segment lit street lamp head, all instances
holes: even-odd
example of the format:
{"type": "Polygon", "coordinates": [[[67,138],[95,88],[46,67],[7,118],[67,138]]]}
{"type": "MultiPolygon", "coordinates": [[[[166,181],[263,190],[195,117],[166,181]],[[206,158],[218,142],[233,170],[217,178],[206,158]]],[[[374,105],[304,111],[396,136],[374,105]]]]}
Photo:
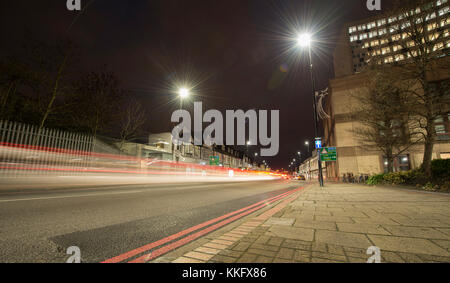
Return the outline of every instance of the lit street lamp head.
{"type": "Polygon", "coordinates": [[[297,44],[301,47],[306,47],[310,46],[312,39],[311,35],[308,33],[301,33],[297,38],[297,44]]]}
{"type": "Polygon", "coordinates": [[[179,89],[178,93],[181,98],[184,99],[182,98],[186,98],[190,95],[190,91],[186,88],[183,88],[179,89]]]}

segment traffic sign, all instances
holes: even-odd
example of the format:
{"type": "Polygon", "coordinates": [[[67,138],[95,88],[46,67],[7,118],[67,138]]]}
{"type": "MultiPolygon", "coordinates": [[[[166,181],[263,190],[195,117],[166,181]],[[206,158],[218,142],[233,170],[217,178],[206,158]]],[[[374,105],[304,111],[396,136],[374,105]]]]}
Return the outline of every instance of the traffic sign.
{"type": "Polygon", "coordinates": [[[213,166],[219,166],[220,164],[220,157],[218,156],[210,156],[210,165],[213,166]]]}
{"type": "Polygon", "coordinates": [[[328,148],[323,148],[319,149],[321,162],[322,161],[327,162],[337,161],[337,148],[335,147],[326,147],[328,148]]]}
{"type": "Polygon", "coordinates": [[[322,148],[322,140],[320,139],[316,139],[315,144],[315,148],[318,149],[322,148]]]}

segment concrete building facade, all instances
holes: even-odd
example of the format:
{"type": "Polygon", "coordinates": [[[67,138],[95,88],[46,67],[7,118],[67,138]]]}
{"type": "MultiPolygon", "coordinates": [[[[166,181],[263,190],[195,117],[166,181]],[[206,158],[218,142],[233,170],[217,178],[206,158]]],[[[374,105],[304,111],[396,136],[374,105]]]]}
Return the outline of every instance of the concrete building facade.
{"type": "MultiPolygon", "coordinates": [[[[403,23],[401,16],[397,17],[386,15],[347,24],[342,31],[339,42],[334,52],[335,79],[330,80],[328,97],[324,109],[330,115],[329,119],[324,120],[325,145],[330,146],[336,146],[338,153],[338,162],[327,162],[327,171],[326,176],[331,179],[342,179],[343,175],[350,173],[354,175],[369,175],[383,173],[387,168],[387,161],[380,152],[366,149],[352,131],[362,125],[351,117],[357,102],[354,98],[354,94],[363,91],[367,85],[368,75],[365,69],[371,58],[381,58],[380,63],[385,64],[407,63],[408,57],[400,48],[396,41],[401,40],[405,42],[409,40],[401,31],[403,23]],[[391,29],[395,25],[398,29],[391,29]]],[[[432,51],[447,61],[450,57],[450,39],[448,31],[449,27],[450,12],[449,3],[445,0],[431,2],[436,6],[426,14],[427,25],[431,35],[438,28],[443,37],[437,38],[439,47],[432,51]]],[[[436,139],[432,158],[450,158],[450,107],[447,107],[449,112],[441,116],[435,121],[436,139]]],[[[394,161],[395,170],[399,171],[417,168],[422,164],[424,145],[418,144],[407,151],[394,161]]],[[[446,70],[433,75],[430,79],[431,82],[445,85],[450,96],[450,72],[446,70]]],[[[416,9],[416,13],[427,13],[425,10],[416,9]]],[[[307,165],[302,165],[299,170],[306,170],[307,165]]]]}

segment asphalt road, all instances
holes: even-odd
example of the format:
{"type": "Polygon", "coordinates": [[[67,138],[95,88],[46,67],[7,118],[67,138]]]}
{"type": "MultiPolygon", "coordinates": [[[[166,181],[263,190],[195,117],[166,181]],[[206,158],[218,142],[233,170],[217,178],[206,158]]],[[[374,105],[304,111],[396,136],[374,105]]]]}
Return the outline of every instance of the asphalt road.
{"type": "Polygon", "coordinates": [[[175,184],[145,184],[92,186],[52,189],[0,190],[0,262],[65,262],[68,257],[65,250],[71,246],[79,246],[83,262],[100,262],[164,238],[196,225],[299,187],[301,183],[278,180],[266,180],[247,182],[219,182],[175,184]]]}

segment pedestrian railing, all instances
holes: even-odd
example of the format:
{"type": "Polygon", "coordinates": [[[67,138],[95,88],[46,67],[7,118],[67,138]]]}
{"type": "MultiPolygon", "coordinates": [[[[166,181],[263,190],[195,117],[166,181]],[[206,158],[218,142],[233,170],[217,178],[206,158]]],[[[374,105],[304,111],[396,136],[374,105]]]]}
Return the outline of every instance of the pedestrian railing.
{"type": "Polygon", "coordinates": [[[268,175],[268,172],[250,171],[230,168],[160,160],[131,156],[121,152],[114,148],[108,149],[108,145],[89,135],[80,133],[75,133],[61,130],[44,128],[40,129],[36,126],[10,121],[0,121],[0,177],[22,177],[32,175],[47,175],[51,174],[66,175],[83,175],[93,173],[113,173],[151,175],[203,176],[229,176],[268,175]]]}
{"type": "Polygon", "coordinates": [[[40,171],[39,174],[43,174],[47,170],[38,170],[36,169],[60,166],[68,172],[70,167],[87,167],[91,161],[91,157],[88,153],[92,152],[94,145],[94,137],[85,134],[70,132],[56,129],[42,128],[32,125],[17,122],[5,121],[0,121],[0,173],[12,175],[21,175],[21,172],[28,171],[27,174],[31,172],[40,171]]]}

